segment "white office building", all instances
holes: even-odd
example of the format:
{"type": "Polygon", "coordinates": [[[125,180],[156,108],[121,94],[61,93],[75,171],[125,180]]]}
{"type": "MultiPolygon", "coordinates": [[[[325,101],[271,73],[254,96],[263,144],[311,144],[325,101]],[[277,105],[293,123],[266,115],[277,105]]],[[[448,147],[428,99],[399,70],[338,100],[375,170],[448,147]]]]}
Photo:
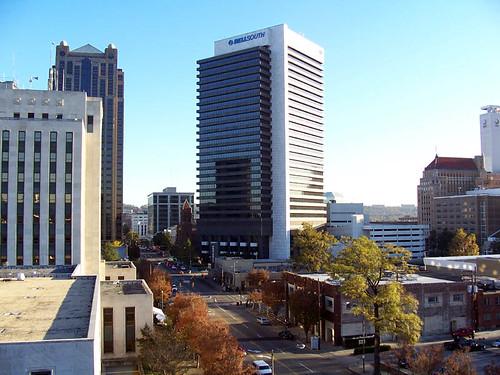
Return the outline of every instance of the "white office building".
{"type": "Polygon", "coordinates": [[[131,230],[134,232],[138,233],[139,237],[143,238],[147,237],[148,233],[148,213],[132,213],[130,214],[131,220],[131,230]]]}
{"type": "Polygon", "coordinates": [[[500,106],[494,105],[489,105],[481,108],[481,109],[487,112],[480,114],[480,126],[481,148],[484,160],[484,169],[488,172],[500,173],[500,146],[499,148],[500,140],[500,106]]]}
{"type": "Polygon", "coordinates": [[[363,227],[364,235],[376,242],[378,246],[383,246],[387,244],[391,244],[396,246],[403,247],[412,253],[412,259],[422,259],[425,255],[425,248],[426,240],[429,235],[429,226],[424,224],[419,224],[416,222],[375,222],[367,224],[363,227]]]}
{"type": "Polygon", "coordinates": [[[99,269],[100,227],[100,161],[102,106],[100,98],[92,98],[81,92],[65,92],[15,89],[4,84],[0,86],[0,145],[1,149],[0,182],[0,264],[14,266],[49,265],[72,265],[81,264],[87,274],[97,274],[99,269]]]}
{"type": "Polygon", "coordinates": [[[343,203],[329,202],[327,205],[327,231],[338,238],[343,236],[357,238],[363,234],[363,226],[365,222],[363,210],[364,210],[363,203],[343,203]]]}
{"type": "Polygon", "coordinates": [[[284,25],[278,25],[216,41],[214,47],[214,56],[198,61],[198,122],[198,183],[200,200],[198,230],[200,234],[202,253],[216,255],[285,259],[290,257],[291,231],[300,228],[304,221],[317,226],[326,223],[326,208],[323,199],[324,132],[323,99],[323,73],[324,49],[284,25]]]}

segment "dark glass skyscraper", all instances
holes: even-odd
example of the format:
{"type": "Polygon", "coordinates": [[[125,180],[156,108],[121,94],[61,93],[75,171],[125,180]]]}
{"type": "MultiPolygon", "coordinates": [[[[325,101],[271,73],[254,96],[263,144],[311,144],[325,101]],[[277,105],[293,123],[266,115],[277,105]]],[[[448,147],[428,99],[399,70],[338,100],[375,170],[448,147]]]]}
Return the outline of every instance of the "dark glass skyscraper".
{"type": "Polygon", "coordinates": [[[217,255],[226,255],[267,258],[269,254],[269,237],[272,233],[271,204],[271,91],[270,50],[264,46],[251,48],[198,61],[199,66],[198,111],[198,167],[199,194],[200,200],[198,228],[205,253],[210,244],[217,245],[217,255]]]}
{"type": "Polygon", "coordinates": [[[121,221],[123,202],[123,155],[124,133],[124,72],[117,67],[118,49],[110,43],[104,52],[88,44],[72,51],[66,42],[62,41],[56,48],[56,61],[49,74],[49,90],[66,91],[85,91],[89,97],[102,97],[103,111],[101,170],[101,241],[109,241],[121,238],[122,225],[121,221]]]}

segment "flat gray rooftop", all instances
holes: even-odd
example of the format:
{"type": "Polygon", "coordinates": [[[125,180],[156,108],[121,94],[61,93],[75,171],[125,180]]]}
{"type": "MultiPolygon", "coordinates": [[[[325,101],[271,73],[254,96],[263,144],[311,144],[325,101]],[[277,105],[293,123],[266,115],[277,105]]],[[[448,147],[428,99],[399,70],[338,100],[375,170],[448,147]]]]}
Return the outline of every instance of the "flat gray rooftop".
{"type": "Polygon", "coordinates": [[[118,281],[101,281],[101,294],[104,295],[121,294],[125,295],[140,294],[148,294],[148,291],[144,287],[142,280],[120,280],[118,281]]]}
{"type": "Polygon", "coordinates": [[[76,278],[78,279],[41,277],[42,278],[27,278],[23,281],[0,281],[0,342],[38,341],[42,340],[87,338],[96,279],[94,277],[76,278]]]}

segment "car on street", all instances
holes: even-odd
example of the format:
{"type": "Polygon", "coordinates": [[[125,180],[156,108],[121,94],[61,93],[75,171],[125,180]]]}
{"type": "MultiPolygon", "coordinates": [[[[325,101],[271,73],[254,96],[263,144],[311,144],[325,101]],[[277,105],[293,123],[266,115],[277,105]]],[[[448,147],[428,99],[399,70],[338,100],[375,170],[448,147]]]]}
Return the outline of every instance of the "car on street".
{"type": "Polygon", "coordinates": [[[253,361],[252,364],[255,370],[255,374],[260,375],[265,375],[272,374],[272,370],[270,366],[265,361],[261,360],[255,360],[257,361],[253,361]]]}
{"type": "Polygon", "coordinates": [[[306,347],[304,343],[297,342],[299,343],[296,344],[296,348],[298,349],[302,349],[301,350],[305,349],[305,347],[306,347]]]}
{"type": "Polygon", "coordinates": [[[496,339],[498,340],[493,341],[491,345],[493,347],[499,348],[500,346],[500,339],[496,339]]]}
{"type": "Polygon", "coordinates": [[[261,317],[257,317],[257,322],[258,322],[262,325],[270,325],[271,323],[271,322],[268,318],[260,316],[261,317]]]}
{"type": "Polygon", "coordinates": [[[286,330],[279,332],[279,334],[278,334],[281,339],[292,340],[296,339],[295,338],[295,337],[290,331],[286,330]]]}

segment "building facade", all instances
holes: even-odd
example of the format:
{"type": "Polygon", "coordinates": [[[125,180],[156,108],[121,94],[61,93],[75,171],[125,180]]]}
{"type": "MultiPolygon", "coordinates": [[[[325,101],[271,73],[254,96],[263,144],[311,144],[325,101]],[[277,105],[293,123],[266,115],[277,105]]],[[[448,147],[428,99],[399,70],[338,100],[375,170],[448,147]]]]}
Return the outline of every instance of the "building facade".
{"type": "Polygon", "coordinates": [[[181,217],[183,204],[187,200],[192,208],[194,205],[194,193],[190,192],[177,192],[176,187],[167,187],[161,192],[154,192],[148,195],[148,231],[150,235],[153,235],[173,227],[181,223],[181,217]]]}
{"type": "Polygon", "coordinates": [[[417,188],[418,198],[418,220],[419,224],[425,224],[430,226],[430,230],[434,230],[436,225],[433,198],[439,197],[465,194],[469,190],[474,189],[476,185],[476,181],[479,177],[482,169],[482,157],[468,158],[442,157],[436,156],[434,159],[424,170],[423,175],[417,188]]]}
{"type": "Polygon", "coordinates": [[[102,110],[101,99],[88,97],[85,93],[77,93],[31,90],[6,89],[0,87],[0,131],[2,152],[0,194],[0,265],[70,265],[81,264],[89,274],[97,273],[99,268],[100,228],[100,152],[102,110]]]}
{"type": "Polygon", "coordinates": [[[222,253],[233,256],[287,259],[290,255],[291,230],[298,229],[306,221],[318,226],[327,222],[323,197],[323,49],[317,45],[289,29],[287,25],[279,25],[246,34],[221,40],[215,42],[214,56],[198,61],[198,186],[200,200],[198,230],[200,235],[202,255],[214,257],[222,253]]]}
{"type": "Polygon", "coordinates": [[[123,202],[123,156],[124,134],[124,71],[118,67],[118,49],[110,43],[104,52],[88,44],[72,51],[66,42],[62,41],[56,48],[56,61],[49,73],[49,90],[66,91],[84,91],[89,96],[102,98],[103,111],[102,128],[102,137],[101,200],[101,241],[108,241],[121,239],[122,229],[121,219],[123,202]]]}
{"type": "Polygon", "coordinates": [[[139,237],[143,238],[147,237],[148,233],[148,213],[132,213],[130,214],[131,222],[131,231],[138,233],[139,237]]]}
{"type": "Polygon", "coordinates": [[[500,188],[495,189],[481,189],[469,191],[464,195],[459,195],[434,198],[435,228],[437,232],[443,232],[445,229],[453,232],[462,227],[466,232],[475,234],[478,245],[483,248],[489,236],[500,230],[500,188]]]}
{"type": "Polygon", "coordinates": [[[327,203],[327,223],[326,227],[328,232],[338,238],[345,236],[357,238],[363,235],[363,226],[365,222],[364,215],[364,210],[363,203],[337,203],[335,201],[327,203]]]}
{"type": "Polygon", "coordinates": [[[481,107],[481,110],[486,111],[480,115],[480,127],[481,149],[484,159],[484,168],[487,172],[500,173],[500,149],[498,146],[500,143],[500,106],[492,105],[481,107]]]}
{"type": "Polygon", "coordinates": [[[363,226],[364,235],[376,242],[379,247],[390,244],[404,248],[412,253],[412,259],[418,259],[425,257],[426,244],[426,240],[429,235],[429,226],[424,224],[419,224],[416,222],[374,222],[363,226]]]}

